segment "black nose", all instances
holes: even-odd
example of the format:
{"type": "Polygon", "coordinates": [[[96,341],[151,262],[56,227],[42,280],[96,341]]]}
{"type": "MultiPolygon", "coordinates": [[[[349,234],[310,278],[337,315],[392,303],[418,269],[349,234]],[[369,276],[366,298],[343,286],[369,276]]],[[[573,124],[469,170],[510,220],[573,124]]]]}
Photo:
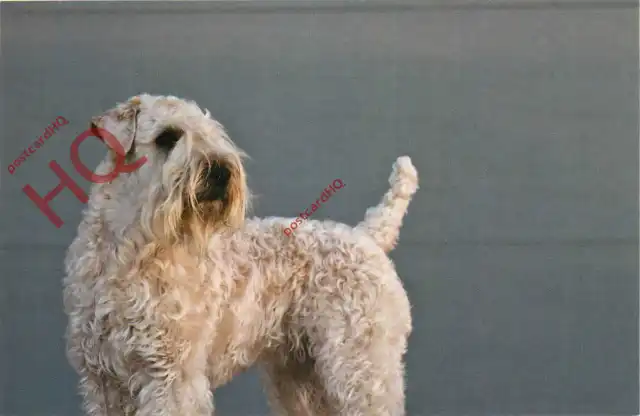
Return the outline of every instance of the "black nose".
{"type": "Polygon", "coordinates": [[[228,168],[215,162],[209,169],[207,173],[205,188],[201,194],[200,198],[207,201],[222,200],[226,197],[226,192],[231,174],[228,168]]]}
{"type": "Polygon", "coordinates": [[[216,163],[209,169],[208,176],[208,183],[211,184],[217,184],[215,185],[226,187],[230,178],[230,173],[227,167],[221,165],[216,163]]]}

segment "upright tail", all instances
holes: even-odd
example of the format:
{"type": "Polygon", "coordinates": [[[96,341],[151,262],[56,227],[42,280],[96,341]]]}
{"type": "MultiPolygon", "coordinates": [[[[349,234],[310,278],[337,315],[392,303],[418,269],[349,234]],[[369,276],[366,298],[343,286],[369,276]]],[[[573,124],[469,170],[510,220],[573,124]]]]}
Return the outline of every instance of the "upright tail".
{"type": "Polygon", "coordinates": [[[408,156],[402,156],[397,159],[393,166],[393,170],[389,179],[390,189],[386,192],[381,201],[377,206],[367,209],[364,220],[355,227],[365,232],[386,252],[390,252],[395,246],[397,242],[402,221],[412,197],[418,188],[418,173],[408,156]]]}

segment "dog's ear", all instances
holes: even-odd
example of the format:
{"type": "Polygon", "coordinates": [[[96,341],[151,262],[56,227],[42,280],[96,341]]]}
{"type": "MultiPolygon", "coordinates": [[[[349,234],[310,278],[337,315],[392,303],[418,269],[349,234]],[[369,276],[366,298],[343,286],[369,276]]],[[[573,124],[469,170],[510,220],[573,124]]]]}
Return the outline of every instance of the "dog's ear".
{"type": "Polygon", "coordinates": [[[124,150],[125,154],[129,153],[134,144],[137,128],[137,121],[140,104],[139,98],[135,97],[125,103],[121,104],[114,108],[109,110],[101,115],[92,117],[91,122],[91,128],[95,130],[99,133],[99,129],[104,129],[116,138],[124,150]]]}

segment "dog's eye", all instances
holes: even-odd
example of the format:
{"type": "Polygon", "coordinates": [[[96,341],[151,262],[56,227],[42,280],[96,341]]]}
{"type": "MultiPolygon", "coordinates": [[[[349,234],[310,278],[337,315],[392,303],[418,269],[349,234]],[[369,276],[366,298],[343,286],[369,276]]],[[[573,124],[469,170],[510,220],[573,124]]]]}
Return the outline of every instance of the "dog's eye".
{"type": "Polygon", "coordinates": [[[175,128],[166,128],[156,137],[155,142],[157,146],[167,152],[171,151],[175,146],[184,133],[182,130],[175,128]]]}

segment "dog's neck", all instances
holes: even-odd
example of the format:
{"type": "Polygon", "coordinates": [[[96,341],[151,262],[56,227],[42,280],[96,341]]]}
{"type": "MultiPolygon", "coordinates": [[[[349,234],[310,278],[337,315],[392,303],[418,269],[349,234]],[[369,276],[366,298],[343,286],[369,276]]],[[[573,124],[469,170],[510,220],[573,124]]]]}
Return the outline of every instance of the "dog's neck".
{"type": "Polygon", "coordinates": [[[140,231],[143,201],[146,195],[141,195],[137,198],[131,198],[132,192],[123,184],[106,183],[108,184],[94,184],[88,203],[88,211],[89,215],[85,215],[84,221],[86,230],[91,230],[86,237],[90,243],[112,244],[115,248],[125,244],[140,249],[150,241],[150,237],[140,231]]]}
{"type": "Polygon", "coordinates": [[[145,205],[151,196],[142,194],[136,199],[122,197],[121,193],[127,191],[122,189],[117,192],[110,189],[92,195],[93,205],[99,210],[99,214],[96,218],[96,222],[99,222],[100,240],[110,239],[117,247],[124,243],[141,249],[150,243],[164,242],[169,245],[190,245],[189,242],[199,241],[198,247],[206,246],[204,240],[208,240],[211,236],[223,231],[220,225],[203,223],[195,216],[187,216],[181,224],[182,228],[178,230],[172,230],[163,218],[156,212],[149,211],[147,207],[155,204],[145,205]]]}

